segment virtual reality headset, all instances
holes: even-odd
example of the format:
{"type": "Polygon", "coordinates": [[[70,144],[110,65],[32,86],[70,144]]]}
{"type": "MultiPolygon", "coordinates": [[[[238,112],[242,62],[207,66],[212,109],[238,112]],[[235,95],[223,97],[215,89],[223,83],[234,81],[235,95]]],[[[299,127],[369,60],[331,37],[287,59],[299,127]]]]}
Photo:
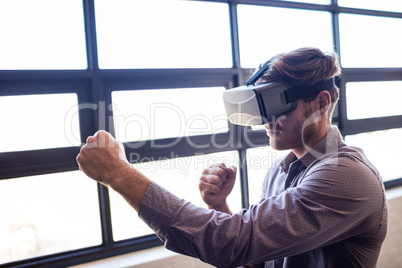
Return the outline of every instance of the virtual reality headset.
{"type": "Polygon", "coordinates": [[[224,91],[223,96],[224,103],[229,121],[234,124],[238,125],[249,126],[265,124],[279,117],[296,109],[297,105],[297,100],[309,97],[316,96],[319,92],[332,89],[335,85],[334,78],[328,79],[309,86],[298,86],[292,87],[282,81],[278,81],[266,83],[259,83],[255,84],[258,79],[264,74],[269,67],[269,61],[262,66],[260,70],[247,81],[245,85],[224,91]]]}

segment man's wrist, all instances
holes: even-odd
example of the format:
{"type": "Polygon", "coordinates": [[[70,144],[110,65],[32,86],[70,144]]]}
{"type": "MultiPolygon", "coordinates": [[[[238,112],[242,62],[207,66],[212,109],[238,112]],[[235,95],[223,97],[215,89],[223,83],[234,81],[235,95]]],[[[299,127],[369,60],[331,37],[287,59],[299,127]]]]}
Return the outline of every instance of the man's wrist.
{"type": "Polygon", "coordinates": [[[219,205],[208,205],[209,210],[210,209],[213,209],[217,211],[223,212],[228,214],[232,214],[232,213],[228,205],[225,200],[225,202],[219,205]]]}

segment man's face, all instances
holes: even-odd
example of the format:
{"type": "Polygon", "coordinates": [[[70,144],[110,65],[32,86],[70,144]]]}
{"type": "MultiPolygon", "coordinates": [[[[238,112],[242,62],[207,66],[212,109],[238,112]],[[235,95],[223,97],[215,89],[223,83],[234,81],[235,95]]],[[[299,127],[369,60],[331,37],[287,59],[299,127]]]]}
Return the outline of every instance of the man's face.
{"type": "Polygon", "coordinates": [[[317,128],[314,117],[314,108],[313,110],[314,103],[305,104],[303,100],[299,100],[296,109],[278,118],[274,121],[265,124],[265,128],[270,139],[270,144],[274,149],[279,150],[295,149],[304,148],[309,148],[306,146],[315,135],[317,128]]]}

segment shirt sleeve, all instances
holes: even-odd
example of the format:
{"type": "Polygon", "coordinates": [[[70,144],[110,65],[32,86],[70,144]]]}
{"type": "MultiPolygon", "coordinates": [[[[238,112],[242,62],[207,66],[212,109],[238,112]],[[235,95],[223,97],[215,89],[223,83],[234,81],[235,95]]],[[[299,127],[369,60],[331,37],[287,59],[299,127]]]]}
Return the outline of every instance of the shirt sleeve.
{"type": "Polygon", "coordinates": [[[154,183],[150,184],[144,197],[138,215],[152,228],[165,244],[166,248],[176,252],[194,257],[218,267],[235,267],[298,254],[319,247],[340,241],[373,228],[381,222],[380,215],[384,197],[377,176],[369,169],[350,156],[343,159],[339,159],[336,166],[329,163],[324,164],[310,171],[301,184],[296,187],[288,189],[280,194],[266,199],[259,204],[230,215],[212,210],[203,209],[176,197],[154,183]]]}

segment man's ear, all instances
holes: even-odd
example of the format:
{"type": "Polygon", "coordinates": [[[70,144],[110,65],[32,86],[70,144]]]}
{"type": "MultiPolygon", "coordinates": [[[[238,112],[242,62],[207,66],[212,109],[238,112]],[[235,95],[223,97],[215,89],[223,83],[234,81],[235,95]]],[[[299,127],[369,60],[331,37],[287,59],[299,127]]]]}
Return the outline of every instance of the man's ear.
{"type": "Polygon", "coordinates": [[[321,91],[318,95],[317,97],[319,105],[320,112],[321,116],[323,116],[327,114],[331,103],[331,97],[329,92],[327,91],[321,91]]]}

